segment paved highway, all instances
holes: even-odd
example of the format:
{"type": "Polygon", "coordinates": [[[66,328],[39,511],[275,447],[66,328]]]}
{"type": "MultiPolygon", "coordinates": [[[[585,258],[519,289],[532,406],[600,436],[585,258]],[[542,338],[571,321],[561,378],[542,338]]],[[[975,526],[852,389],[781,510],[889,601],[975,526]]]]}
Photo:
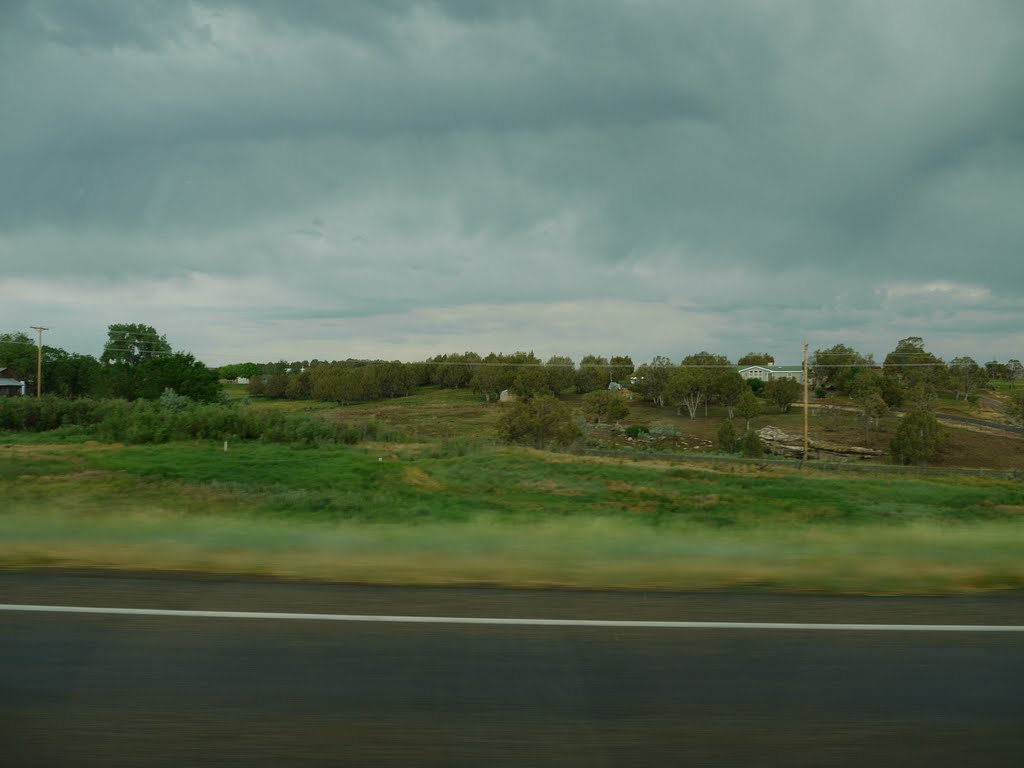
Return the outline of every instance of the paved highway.
{"type": "MultiPolygon", "coordinates": [[[[654,765],[1019,765],[1024,749],[1024,632],[885,629],[782,629],[637,626],[450,624],[164,615],[49,613],[0,609],[0,766],[78,765],[629,766],[654,765]]],[[[652,595],[450,589],[420,590],[134,578],[117,579],[0,575],[0,603],[217,612],[272,612],[340,615],[474,617],[665,622],[735,622],[813,624],[1024,626],[1024,598],[828,598],[732,595],[652,595]]]]}

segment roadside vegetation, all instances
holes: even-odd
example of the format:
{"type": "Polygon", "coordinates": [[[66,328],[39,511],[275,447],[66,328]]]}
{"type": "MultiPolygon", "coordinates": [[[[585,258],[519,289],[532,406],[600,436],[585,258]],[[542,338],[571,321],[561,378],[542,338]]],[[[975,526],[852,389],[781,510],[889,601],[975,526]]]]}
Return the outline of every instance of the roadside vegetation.
{"type": "MultiPolygon", "coordinates": [[[[122,381],[122,397],[64,396],[0,399],[0,566],[210,571],[376,583],[546,585],[642,589],[722,588],[940,593],[1024,588],[1024,436],[937,421],[943,413],[1012,424],[1021,389],[1017,370],[938,362],[918,339],[901,340],[883,368],[843,344],[813,353],[810,437],[824,446],[867,448],[866,472],[845,473],[778,461],[764,428],[799,436],[803,421],[801,388],[791,380],[745,381],[726,357],[703,351],[676,364],[662,357],[636,367],[628,356],[536,359],[531,353],[444,355],[419,364],[355,361],[237,366],[251,381],[189,388],[218,374],[174,352],[146,326],[112,326],[104,360],[93,381],[122,381]],[[893,478],[886,463],[950,469],[943,473],[893,478]],[[987,476],[956,475],[961,467],[1001,471],[987,476]]],[[[751,353],[744,364],[771,365],[770,356],[751,353]]]]}
{"type": "Polygon", "coordinates": [[[0,520],[0,561],[6,569],[36,566],[195,570],[382,583],[470,583],[654,589],[753,588],[856,592],[956,592],[1024,587],[1024,490],[1018,482],[956,477],[901,478],[802,473],[794,468],[741,466],[712,470],[700,465],[595,458],[462,441],[304,448],[255,442],[224,446],[205,442],[129,446],[95,442],[47,443],[7,439],[0,449],[0,490],[6,502],[0,520]]]}

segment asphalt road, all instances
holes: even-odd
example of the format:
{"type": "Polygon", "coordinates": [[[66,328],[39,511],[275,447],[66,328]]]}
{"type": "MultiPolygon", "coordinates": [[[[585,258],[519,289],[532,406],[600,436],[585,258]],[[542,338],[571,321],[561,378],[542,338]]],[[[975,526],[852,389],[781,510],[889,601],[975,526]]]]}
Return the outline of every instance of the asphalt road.
{"type": "MultiPolygon", "coordinates": [[[[1019,766],[1024,750],[1024,633],[912,632],[459,625],[0,612],[0,765],[160,765],[545,766],[784,765],[1019,766]]],[[[832,598],[732,595],[659,595],[452,589],[419,590],[183,580],[115,579],[0,575],[0,603],[302,613],[688,621],[1024,625],[1023,598],[832,598]]]]}

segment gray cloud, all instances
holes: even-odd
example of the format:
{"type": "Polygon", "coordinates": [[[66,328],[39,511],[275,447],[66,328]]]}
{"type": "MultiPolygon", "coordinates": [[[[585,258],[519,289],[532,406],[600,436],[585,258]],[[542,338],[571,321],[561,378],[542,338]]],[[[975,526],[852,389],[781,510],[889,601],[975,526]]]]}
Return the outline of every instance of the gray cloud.
{"type": "MultiPolygon", "coordinates": [[[[991,350],[1009,350],[1024,276],[1024,222],[1019,203],[1024,176],[1024,7],[1015,2],[777,3],[573,2],[206,2],[193,4],[26,0],[0,8],[0,266],[8,277],[158,281],[198,273],[229,278],[264,277],[286,287],[295,304],[263,309],[263,317],[353,318],[449,307],[579,302],[661,302],[722,319],[721,343],[745,349],[812,332],[890,337],[892,318],[952,337],[958,323],[992,331],[991,350]],[[952,290],[892,293],[892,288],[943,282],[952,290]]],[[[564,319],[586,346],[586,325],[564,319]]]]}

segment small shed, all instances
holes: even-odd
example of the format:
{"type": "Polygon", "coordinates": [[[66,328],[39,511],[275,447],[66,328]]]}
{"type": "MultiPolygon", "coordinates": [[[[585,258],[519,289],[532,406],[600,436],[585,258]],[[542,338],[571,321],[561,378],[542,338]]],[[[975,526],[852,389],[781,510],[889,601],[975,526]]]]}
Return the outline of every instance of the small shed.
{"type": "Polygon", "coordinates": [[[10,397],[25,396],[26,382],[10,368],[0,368],[0,397],[10,397]]]}

